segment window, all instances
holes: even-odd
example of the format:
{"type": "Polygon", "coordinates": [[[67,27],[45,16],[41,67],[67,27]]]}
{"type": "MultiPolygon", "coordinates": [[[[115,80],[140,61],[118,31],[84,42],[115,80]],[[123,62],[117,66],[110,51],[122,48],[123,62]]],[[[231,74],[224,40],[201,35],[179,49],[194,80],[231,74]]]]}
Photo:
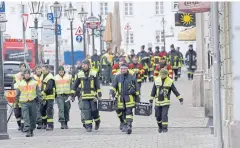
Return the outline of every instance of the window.
{"type": "Polygon", "coordinates": [[[133,44],[134,42],[134,33],[132,32],[125,32],[125,44],[133,44]]]}
{"type": "Polygon", "coordinates": [[[125,16],[129,16],[133,15],[133,3],[129,2],[130,3],[124,3],[124,12],[125,16]]]}
{"type": "Polygon", "coordinates": [[[11,13],[14,14],[16,13],[15,7],[10,7],[11,13]]]}
{"type": "Polygon", "coordinates": [[[107,15],[108,13],[108,3],[106,2],[101,2],[100,5],[100,11],[101,15],[107,15]]]}
{"type": "Polygon", "coordinates": [[[156,11],[155,10],[156,15],[163,15],[164,13],[164,2],[163,1],[161,2],[155,2],[155,9],[156,11]]]}
{"type": "Polygon", "coordinates": [[[156,43],[163,43],[164,41],[164,32],[163,31],[157,30],[156,33],[155,40],[156,38],[156,43]]]}

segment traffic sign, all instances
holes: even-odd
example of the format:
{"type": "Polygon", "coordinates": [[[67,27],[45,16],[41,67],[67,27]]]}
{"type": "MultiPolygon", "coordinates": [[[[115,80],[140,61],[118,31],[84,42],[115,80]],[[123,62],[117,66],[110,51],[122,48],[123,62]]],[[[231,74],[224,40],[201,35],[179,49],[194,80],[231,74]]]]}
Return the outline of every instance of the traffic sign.
{"type": "Polygon", "coordinates": [[[54,42],[54,36],[53,23],[49,20],[44,20],[42,23],[42,28],[43,26],[42,30],[41,37],[42,44],[46,45],[51,44],[55,43],[54,42]]]}
{"type": "Polygon", "coordinates": [[[81,27],[79,26],[75,34],[76,35],[78,36],[83,35],[83,31],[81,27]]]}
{"type": "Polygon", "coordinates": [[[81,37],[83,36],[78,35],[77,37],[76,35],[76,40],[77,42],[81,42],[83,38],[81,37]]]}
{"type": "Polygon", "coordinates": [[[58,23],[57,28],[58,36],[61,36],[61,25],[59,24],[58,23]]]}
{"type": "Polygon", "coordinates": [[[127,30],[131,30],[131,28],[129,24],[130,23],[127,23],[124,29],[127,30]]]}
{"type": "Polygon", "coordinates": [[[38,34],[37,29],[31,29],[31,39],[34,40],[38,38],[38,34]]]}
{"type": "Polygon", "coordinates": [[[0,23],[1,21],[0,26],[0,31],[2,32],[6,31],[6,22],[3,21],[6,21],[6,14],[4,13],[0,13],[0,23]]]}
{"type": "Polygon", "coordinates": [[[52,21],[52,24],[54,22],[53,13],[47,13],[47,19],[51,21],[52,21]]]}
{"type": "Polygon", "coordinates": [[[6,2],[2,1],[0,3],[0,12],[5,12],[5,3],[6,2]]]}

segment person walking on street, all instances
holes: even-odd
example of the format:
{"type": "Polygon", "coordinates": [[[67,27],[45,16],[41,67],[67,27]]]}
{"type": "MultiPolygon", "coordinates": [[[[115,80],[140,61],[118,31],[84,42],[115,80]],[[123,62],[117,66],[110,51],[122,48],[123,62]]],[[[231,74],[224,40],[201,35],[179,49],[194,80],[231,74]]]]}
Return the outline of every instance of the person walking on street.
{"type": "Polygon", "coordinates": [[[94,50],[94,53],[91,57],[91,65],[92,69],[97,71],[99,77],[100,63],[100,57],[97,53],[97,50],[94,50]]]}
{"type": "Polygon", "coordinates": [[[97,99],[101,100],[102,95],[100,87],[100,83],[98,78],[97,77],[97,72],[91,69],[90,68],[90,64],[88,60],[84,60],[83,63],[83,70],[78,73],[77,78],[72,87],[72,89],[71,93],[73,94],[72,97],[75,98],[75,96],[80,96],[79,99],[79,107],[81,110],[84,120],[85,127],[87,132],[91,132],[92,130],[92,125],[93,119],[95,122],[95,130],[98,130],[100,126],[100,118],[99,111],[97,105],[97,99]],[[81,93],[79,94],[76,93],[81,93]]]}
{"type": "Polygon", "coordinates": [[[179,66],[178,71],[178,75],[179,79],[181,75],[181,69],[184,62],[183,57],[183,55],[181,51],[180,52],[180,47],[177,47],[177,51],[179,55],[179,66]]]}
{"type": "Polygon", "coordinates": [[[193,75],[197,67],[196,68],[197,60],[197,55],[195,51],[193,50],[193,46],[191,45],[189,45],[189,50],[186,52],[185,59],[186,66],[188,70],[188,80],[193,80],[193,75]]]}
{"type": "Polygon", "coordinates": [[[139,62],[143,65],[144,69],[144,79],[142,79],[146,82],[148,75],[149,70],[149,66],[151,63],[150,58],[148,52],[145,51],[145,45],[143,45],[141,46],[141,50],[137,55],[138,59],[139,57],[139,62]]]}
{"type": "Polygon", "coordinates": [[[43,121],[42,129],[47,129],[45,130],[50,131],[54,129],[54,122],[53,118],[54,114],[54,101],[56,93],[56,88],[55,84],[54,77],[49,71],[49,67],[48,65],[44,65],[42,68],[42,70],[43,74],[41,78],[42,82],[42,86],[41,90],[42,100],[43,98],[42,102],[41,113],[43,121]]]}
{"type": "Polygon", "coordinates": [[[121,74],[116,75],[115,80],[114,80],[112,85],[112,89],[110,89],[109,97],[112,99],[116,97],[117,107],[117,108],[116,112],[120,120],[120,130],[122,130],[122,132],[126,132],[127,134],[131,134],[132,132],[133,113],[133,109],[135,106],[135,99],[140,100],[139,98],[140,90],[136,80],[135,76],[129,73],[128,69],[128,65],[125,63],[124,63],[120,65],[121,70],[121,74]]]}
{"type": "Polygon", "coordinates": [[[152,105],[154,98],[155,100],[155,116],[157,121],[159,133],[164,132],[164,133],[168,132],[168,112],[170,105],[170,97],[171,91],[174,93],[179,100],[182,105],[183,103],[183,99],[180,95],[175,86],[173,82],[173,80],[168,77],[168,70],[164,68],[162,68],[159,75],[155,80],[153,86],[151,94],[151,98],[149,101],[152,105]]]}
{"type": "Polygon", "coordinates": [[[106,53],[102,56],[101,60],[101,64],[102,78],[102,84],[105,85],[109,85],[111,77],[110,79],[110,76],[112,75],[110,75],[112,63],[110,56],[111,52],[109,48],[106,53]]]}
{"type": "Polygon", "coordinates": [[[58,120],[61,124],[61,129],[68,129],[68,122],[70,118],[69,119],[69,114],[71,106],[71,104],[69,98],[70,97],[71,97],[70,91],[71,93],[71,78],[72,76],[66,73],[63,66],[60,66],[58,70],[59,73],[55,76],[56,90],[57,97],[56,98],[57,103],[59,111],[58,116],[59,114],[59,120],[58,120]]]}
{"type": "Polygon", "coordinates": [[[179,55],[177,51],[175,49],[173,44],[170,46],[171,50],[168,54],[167,57],[168,55],[168,61],[171,66],[172,66],[174,74],[174,80],[177,81],[178,77],[179,60],[179,55]]]}
{"type": "MultiPolygon", "coordinates": [[[[39,66],[36,66],[35,71],[35,75],[34,73],[33,78],[36,82],[37,81],[39,89],[40,90],[41,90],[42,84],[41,75],[42,77],[42,70],[41,66],[37,65],[39,66]]],[[[37,125],[37,129],[41,129],[42,127],[42,119],[40,109],[41,109],[41,105],[42,101],[41,103],[42,98],[38,98],[37,101],[38,101],[37,104],[37,119],[36,121],[37,125]]],[[[40,95],[37,97],[41,97],[40,95]]]]}
{"type": "MultiPolygon", "coordinates": [[[[14,114],[17,121],[18,129],[19,130],[25,132],[26,132],[26,129],[22,128],[24,127],[24,120],[22,120],[22,117],[21,104],[22,103],[18,102],[18,98],[17,98],[15,103],[13,104],[14,108],[14,114]]],[[[26,64],[25,63],[21,63],[19,64],[20,72],[18,72],[18,73],[14,75],[13,80],[13,82],[12,89],[16,89],[17,84],[23,79],[23,74],[26,68],[26,64]]]]}
{"type": "Polygon", "coordinates": [[[40,92],[39,87],[37,83],[30,75],[31,75],[31,71],[28,69],[27,68],[24,72],[24,77],[22,81],[18,83],[17,84],[16,88],[17,96],[18,101],[22,104],[22,114],[24,122],[24,127],[27,131],[26,137],[32,137],[33,135],[33,131],[36,127],[37,106],[37,99],[38,99],[42,98],[38,96],[40,96],[40,92]]]}

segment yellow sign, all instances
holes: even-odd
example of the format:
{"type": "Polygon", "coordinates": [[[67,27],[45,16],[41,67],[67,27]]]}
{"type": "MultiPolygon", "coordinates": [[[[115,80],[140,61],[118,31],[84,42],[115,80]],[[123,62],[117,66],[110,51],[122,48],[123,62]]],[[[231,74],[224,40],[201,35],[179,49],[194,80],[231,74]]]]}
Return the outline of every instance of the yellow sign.
{"type": "Polygon", "coordinates": [[[182,17],[180,18],[183,25],[189,25],[193,23],[194,19],[192,14],[187,13],[180,16],[182,17]]]}

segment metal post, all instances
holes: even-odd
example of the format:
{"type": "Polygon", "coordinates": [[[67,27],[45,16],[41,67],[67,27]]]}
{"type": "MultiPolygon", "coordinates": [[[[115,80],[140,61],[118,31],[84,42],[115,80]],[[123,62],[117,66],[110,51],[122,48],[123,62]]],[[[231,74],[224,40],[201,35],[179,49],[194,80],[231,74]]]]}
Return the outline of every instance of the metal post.
{"type": "Polygon", "coordinates": [[[71,46],[72,60],[72,68],[74,68],[74,53],[73,40],[73,21],[70,21],[70,25],[71,35],[71,46]]]}
{"type": "MultiPolygon", "coordinates": [[[[23,37],[24,51],[24,62],[27,63],[26,56],[27,52],[26,39],[26,33],[25,35],[26,29],[24,23],[24,19],[22,14],[22,22],[23,32],[23,37]]],[[[23,15],[24,13],[24,6],[22,3],[22,13],[23,15]]]]}
{"type": "Polygon", "coordinates": [[[129,29],[127,29],[127,38],[125,38],[129,40],[126,40],[126,53],[128,53],[128,42],[130,42],[129,33],[129,29]]]}
{"type": "Polygon", "coordinates": [[[55,40],[56,44],[54,45],[56,46],[55,49],[56,47],[55,51],[56,49],[55,53],[56,51],[55,56],[55,61],[56,59],[55,63],[56,67],[55,65],[55,74],[57,74],[59,65],[58,52],[58,32],[57,28],[58,24],[57,21],[57,17],[55,17],[55,40]]]}
{"type": "Polygon", "coordinates": [[[220,58],[219,39],[219,27],[218,8],[218,2],[212,2],[212,7],[211,11],[213,11],[213,17],[212,15],[214,21],[213,22],[213,29],[214,47],[214,52],[215,50],[214,59],[214,65],[213,65],[215,76],[214,84],[215,84],[214,90],[216,105],[217,113],[216,111],[217,131],[217,140],[218,148],[223,148],[223,143],[222,122],[222,109],[221,98],[220,79],[221,66],[220,63],[220,58]]]}
{"type": "Polygon", "coordinates": [[[166,49],[166,44],[165,31],[165,20],[163,16],[162,21],[163,25],[161,26],[163,26],[163,30],[164,42],[164,49],[166,49]]]}
{"type": "Polygon", "coordinates": [[[1,118],[0,123],[0,140],[5,139],[9,139],[9,136],[7,132],[7,102],[4,96],[4,79],[3,75],[4,77],[3,66],[3,58],[2,54],[3,56],[2,45],[2,31],[0,31],[0,76],[1,74],[0,79],[0,120],[1,118]]]}
{"type": "Polygon", "coordinates": [[[94,34],[95,36],[94,31],[96,29],[92,29],[92,55],[94,53],[95,47],[94,34]]]}
{"type": "Polygon", "coordinates": [[[100,52],[101,54],[103,49],[102,36],[102,27],[101,29],[102,25],[102,19],[101,15],[99,15],[100,25],[100,30],[99,28],[100,37],[99,35],[100,41],[100,52]]]}
{"type": "Polygon", "coordinates": [[[87,53],[86,48],[86,44],[85,31],[85,20],[83,23],[83,41],[84,55],[85,56],[84,59],[86,57],[87,53]]]}
{"type": "MultiPolygon", "coordinates": [[[[38,35],[37,38],[35,40],[35,51],[36,55],[35,56],[35,64],[37,65],[39,62],[38,47],[38,35]]],[[[36,17],[34,20],[34,27],[37,32],[38,26],[38,20],[36,17]]]]}

